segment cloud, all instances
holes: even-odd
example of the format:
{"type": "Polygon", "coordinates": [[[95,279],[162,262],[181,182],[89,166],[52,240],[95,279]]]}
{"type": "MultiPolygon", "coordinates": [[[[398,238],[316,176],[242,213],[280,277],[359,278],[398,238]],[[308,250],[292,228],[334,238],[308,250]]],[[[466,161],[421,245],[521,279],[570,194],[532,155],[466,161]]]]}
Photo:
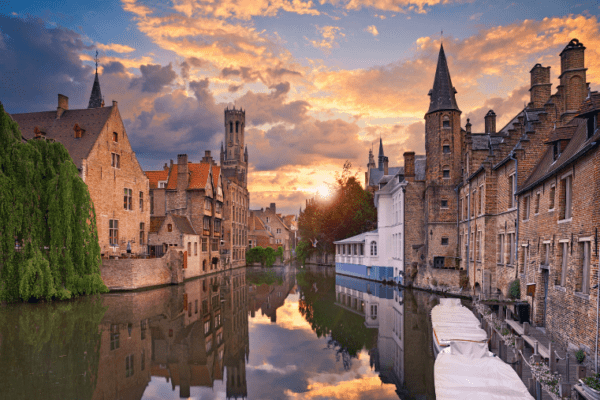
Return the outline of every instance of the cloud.
{"type": "Polygon", "coordinates": [[[190,79],[190,71],[193,67],[197,69],[206,67],[208,63],[206,61],[196,57],[189,57],[181,63],[181,77],[186,81],[190,79]]]}
{"type": "Polygon", "coordinates": [[[469,20],[479,20],[483,14],[484,13],[480,12],[474,14],[469,17],[469,20]]]}
{"type": "Polygon", "coordinates": [[[271,93],[256,93],[249,91],[237,100],[237,104],[241,105],[246,109],[247,124],[257,126],[265,124],[277,124],[283,122],[294,124],[302,123],[307,117],[307,113],[310,107],[309,103],[302,100],[287,102],[287,96],[291,86],[289,82],[284,82],[270,86],[271,93]]]}
{"type": "Polygon", "coordinates": [[[443,0],[322,0],[322,3],[329,3],[335,6],[339,6],[349,10],[359,10],[363,8],[371,8],[386,11],[404,12],[426,13],[428,7],[434,6],[440,4],[445,4],[461,1],[443,0]]]}
{"type": "Polygon", "coordinates": [[[498,131],[514,117],[519,112],[524,108],[525,104],[529,102],[529,85],[514,89],[507,98],[494,97],[486,100],[483,105],[470,111],[466,114],[466,118],[469,118],[472,125],[472,132],[484,132],[484,117],[489,110],[493,110],[497,116],[497,122],[496,126],[498,131]]]}
{"type": "Polygon", "coordinates": [[[284,11],[301,15],[320,15],[319,11],[315,9],[312,1],[293,0],[289,1],[283,0],[273,0],[269,1],[259,0],[224,0],[217,2],[197,0],[175,0],[173,8],[189,17],[196,15],[226,19],[233,18],[243,20],[248,20],[256,16],[267,17],[272,17],[277,15],[279,11],[284,11]]]}
{"type": "Polygon", "coordinates": [[[172,64],[170,62],[169,65],[164,67],[163,66],[150,64],[140,66],[141,77],[133,79],[130,84],[130,88],[140,85],[143,92],[158,93],[166,86],[170,85],[175,79],[177,75],[172,68],[172,64]]]}
{"type": "Polygon", "coordinates": [[[101,50],[108,51],[113,51],[119,53],[127,53],[135,51],[135,49],[129,46],[125,45],[118,44],[112,43],[107,45],[105,44],[100,43],[96,43],[96,47],[101,50]]]}
{"type": "Polygon", "coordinates": [[[121,62],[115,61],[111,61],[102,68],[103,75],[104,74],[126,73],[125,68],[125,67],[121,62]]]}
{"type": "Polygon", "coordinates": [[[91,50],[91,47],[84,44],[84,39],[80,34],[64,28],[48,28],[41,19],[32,17],[24,18],[0,15],[0,94],[0,98],[8,112],[28,112],[55,109],[57,93],[63,93],[70,98],[71,107],[86,106],[93,81],[93,69],[83,64],[79,56],[82,51],[91,50]]]}
{"type": "Polygon", "coordinates": [[[342,28],[334,26],[328,26],[318,27],[317,25],[317,32],[322,36],[322,40],[308,40],[314,47],[319,48],[325,51],[330,51],[334,46],[338,46],[336,40],[346,35],[342,32],[342,28]]]}
{"type": "Polygon", "coordinates": [[[364,29],[365,31],[370,33],[374,36],[377,36],[379,33],[375,25],[371,25],[364,29]]]}

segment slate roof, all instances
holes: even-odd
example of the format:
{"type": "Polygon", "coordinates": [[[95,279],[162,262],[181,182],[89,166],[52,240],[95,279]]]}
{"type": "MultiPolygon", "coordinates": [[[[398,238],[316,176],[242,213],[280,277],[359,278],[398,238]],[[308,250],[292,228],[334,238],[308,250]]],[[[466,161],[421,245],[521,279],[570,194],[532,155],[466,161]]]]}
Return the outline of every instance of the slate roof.
{"type": "Polygon", "coordinates": [[[178,229],[181,233],[186,234],[196,235],[196,233],[193,228],[189,220],[186,216],[182,216],[170,214],[174,222],[178,229]]]}
{"type": "MultiPolygon", "coordinates": [[[[369,186],[378,186],[380,181],[384,175],[384,171],[376,168],[370,168],[369,171],[369,186]]],[[[388,168],[388,175],[395,175],[399,172],[404,173],[404,171],[403,167],[392,167],[388,168]]]]}
{"type": "Polygon", "coordinates": [[[149,188],[152,189],[157,189],[158,187],[158,182],[161,181],[167,181],[169,176],[169,170],[163,170],[159,171],[146,171],[144,172],[147,177],[149,180],[149,188]]]}
{"type": "Polygon", "coordinates": [[[522,193],[536,186],[548,178],[561,171],[583,155],[589,150],[593,148],[600,139],[600,129],[590,138],[587,138],[587,123],[586,119],[580,118],[573,119],[577,125],[572,138],[555,162],[553,156],[553,147],[549,146],[534,170],[524,183],[519,189],[518,194],[522,193]]]}
{"type": "Polygon", "coordinates": [[[421,181],[425,180],[426,176],[426,155],[416,155],[415,158],[415,180],[420,181],[421,181]]]}
{"type": "Polygon", "coordinates": [[[591,92],[582,105],[579,111],[578,116],[584,116],[590,113],[597,112],[600,108],[600,93],[596,92],[591,92]]]}
{"type": "Polygon", "coordinates": [[[22,136],[29,140],[35,136],[34,130],[37,126],[43,135],[63,144],[69,153],[78,169],[82,168],[82,160],[88,156],[103,128],[107,122],[111,114],[113,106],[90,109],[65,110],[59,119],[57,119],[57,111],[50,111],[16,114],[11,115],[12,119],[20,126],[22,136]],[[77,124],[84,130],[81,138],[75,138],[73,127],[77,124]]]}
{"type": "Polygon", "coordinates": [[[459,111],[455,97],[456,90],[452,85],[451,79],[443,46],[441,44],[433,87],[429,93],[430,99],[430,106],[428,112],[429,113],[442,110],[454,110],[459,111]]]}
{"type": "Polygon", "coordinates": [[[95,78],[88,105],[88,109],[94,108],[98,108],[102,107],[102,101],[103,103],[100,87],[98,75],[97,71],[96,70],[95,78]]]}
{"type": "Polygon", "coordinates": [[[150,218],[150,222],[149,233],[157,233],[162,225],[166,217],[162,216],[151,216],[150,218]]]}

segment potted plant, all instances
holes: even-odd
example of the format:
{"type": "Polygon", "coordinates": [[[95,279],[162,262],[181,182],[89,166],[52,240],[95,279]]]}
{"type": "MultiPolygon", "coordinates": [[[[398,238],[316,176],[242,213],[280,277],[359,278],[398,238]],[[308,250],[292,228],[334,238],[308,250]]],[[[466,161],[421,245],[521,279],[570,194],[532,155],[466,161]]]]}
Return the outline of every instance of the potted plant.
{"type": "Polygon", "coordinates": [[[586,394],[592,399],[600,400],[600,374],[595,374],[591,376],[581,379],[579,379],[586,394]]]}

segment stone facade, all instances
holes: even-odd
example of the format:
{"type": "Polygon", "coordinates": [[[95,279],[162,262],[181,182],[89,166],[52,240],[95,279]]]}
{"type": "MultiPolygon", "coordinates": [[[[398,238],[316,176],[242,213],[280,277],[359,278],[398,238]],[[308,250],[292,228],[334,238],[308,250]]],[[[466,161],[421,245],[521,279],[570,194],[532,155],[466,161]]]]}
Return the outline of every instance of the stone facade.
{"type": "Polygon", "coordinates": [[[290,245],[290,229],[285,223],[281,214],[277,214],[276,203],[272,203],[266,209],[254,210],[251,211],[252,215],[260,220],[259,224],[255,224],[255,230],[262,230],[263,227],[265,232],[251,232],[251,236],[253,240],[257,241],[257,245],[264,247],[268,246],[277,249],[278,247],[282,247],[284,252],[284,260],[288,260],[291,256],[290,245]],[[268,244],[266,241],[268,237],[268,244]]]}

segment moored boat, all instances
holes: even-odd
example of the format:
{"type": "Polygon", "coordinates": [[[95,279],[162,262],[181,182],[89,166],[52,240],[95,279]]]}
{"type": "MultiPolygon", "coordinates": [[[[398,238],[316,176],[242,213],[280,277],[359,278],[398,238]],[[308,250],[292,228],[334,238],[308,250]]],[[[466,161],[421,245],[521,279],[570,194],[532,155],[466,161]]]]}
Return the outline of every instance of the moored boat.
{"type": "Polygon", "coordinates": [[[461,305],[460,299],[441,299],[440,304],[432,309],[431,313],[433,342],[435,355],[447,347],[454,341],[462,341],[482,343],[487,343],[488,339],[487,334],[481,327],[479,321],[469,309],[461,305]]]}

